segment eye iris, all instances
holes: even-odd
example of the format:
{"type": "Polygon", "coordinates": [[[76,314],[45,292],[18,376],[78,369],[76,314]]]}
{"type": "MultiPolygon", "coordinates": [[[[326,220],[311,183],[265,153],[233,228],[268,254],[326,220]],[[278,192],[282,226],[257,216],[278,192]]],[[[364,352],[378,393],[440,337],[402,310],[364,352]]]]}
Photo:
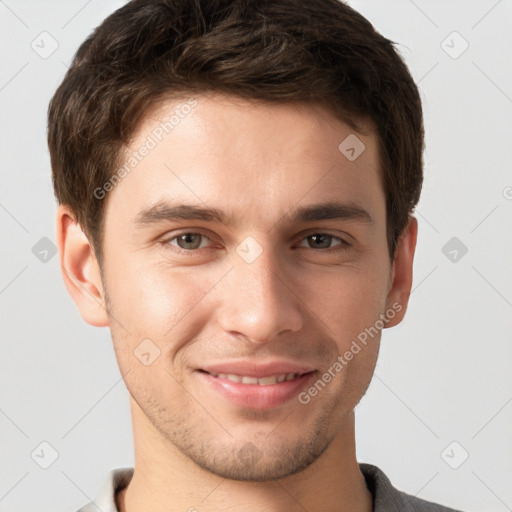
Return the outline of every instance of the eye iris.
{"type": "Polygon", "coordinates": [[[319,249],[320,248],[328,248],[330,245],[332,238],[333,237],[329,235],[316,234],[308,236],[308,239],[310,242],[313,241],[313,245],[317,244],[317,249],[319,243],[320,245],[319,249]]]}
{"type": "Polygon", "coordinates": [[[196,249],[200,246],[201,238],[201,234],[189,233],[184,233],[186,234],[179,235],[177,239],[178,244],[180,248],[187,249],[196,249]],[[196,239],[196,243],[189,241],[195,237],[196,239]],[[184,245],[181,244],[186,244],[184,245]]]}

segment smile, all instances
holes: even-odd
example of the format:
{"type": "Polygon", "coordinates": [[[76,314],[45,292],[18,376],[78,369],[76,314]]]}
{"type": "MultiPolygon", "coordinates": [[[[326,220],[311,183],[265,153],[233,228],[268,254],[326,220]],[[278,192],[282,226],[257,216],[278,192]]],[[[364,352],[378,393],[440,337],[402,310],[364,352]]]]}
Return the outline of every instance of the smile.
{"type": "Polygon", "coordinates": [[[258,385],[262,386],[275,384],[293,380],[300,376],[302,374],[296,373],[289,373],[277,375],[268,376],[259,378],[257,377],[234,374],[217,373],[211,372],[207,372],[212,376],[217,378],[229,380],[233,382],[252,385],[258,385]]]}
{"type": "Polygon", "coordinates": [[[201,369],[194,374],[199,378],[199,385],[208,393],[212,393],[212,400],[220,398],[235,406],[254,409],[275,409],[289,402],[296,405],[295,397],[306,388],[318,372],[314,371],[297,371],[293,372],[271,371],[251,371],[247,368],[247,373],[259,373],[259,375],[250,375],[239,373],[227,373],[201,369]]]}

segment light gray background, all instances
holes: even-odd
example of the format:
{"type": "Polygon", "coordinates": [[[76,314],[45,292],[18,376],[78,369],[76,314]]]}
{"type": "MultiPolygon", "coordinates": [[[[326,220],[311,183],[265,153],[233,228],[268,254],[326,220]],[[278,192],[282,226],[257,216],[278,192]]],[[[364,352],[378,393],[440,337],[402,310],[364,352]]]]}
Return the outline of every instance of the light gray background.
{"type": "MultiPolygon", "coordinates": [[[[427,132],[425,183],[418,210],[419,234],[410,307],[403,324],[384,332],[379,361],[369,390],[356,410],[358,460],[379,465],[398,488],[426,499],[470,511],[512,511],[512,381],[510,372],[512,319],[512,127],[512,1],[353,0],[349,3],[366,16],[382,34],[397,42],[422,92],[427,132]],[[454,262],[441,249],[454,236],[469,249],[454,262]]],[[[42,263],[31,250],[43,236],[55,241],[55,210],[46,140],[47,103],[61,80],[75,51],[92,29],[124,2],[99,0],[0,1],[0,56],[1,160],[0,214],[3,244],[0,286],[2,334],[0,360],[0,511],[74,511],[95,497],[109,469],[133,465],[128,395],[116,364],[108,329],[93,328],[82,321],[62,282],[57,255],[42,263]],[[56,52],[44,59],[30,45],[39,45],[39,52],[50,51],[52,42],[42,31],[46,31],[59,43],[56,52]],[[59,455],[47,470],[38,465],[51,462],[52,449],[40,442],[47,441],[59,455]]]]}

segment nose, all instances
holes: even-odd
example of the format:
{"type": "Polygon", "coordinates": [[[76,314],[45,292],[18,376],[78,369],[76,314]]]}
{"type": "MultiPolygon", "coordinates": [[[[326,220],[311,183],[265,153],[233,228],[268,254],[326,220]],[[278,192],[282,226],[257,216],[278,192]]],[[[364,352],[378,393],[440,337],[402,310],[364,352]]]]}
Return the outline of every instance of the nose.
{"type": "Polygon", "coordinates": [[[218,318],[221,328],[232,335],[244,338],[254,343],[262,344],[270,342],[282,333],[299,331],[303,324],[303,313],[301,309],[301,301],[294,291],[293,281],[290,277],[291,271],[284,268],[284,262],[267,247],[255,260],[249,263],[234,253],[233,268],[220,284],[220,303],[218,311],[218,318]]]}

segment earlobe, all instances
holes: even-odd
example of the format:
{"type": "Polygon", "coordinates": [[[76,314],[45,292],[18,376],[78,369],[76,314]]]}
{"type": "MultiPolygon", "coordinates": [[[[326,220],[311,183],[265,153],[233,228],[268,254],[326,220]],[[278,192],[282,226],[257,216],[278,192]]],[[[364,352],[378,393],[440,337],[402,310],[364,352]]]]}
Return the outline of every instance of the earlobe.
{"type": "Polygon", "coordinates": [[[393,264],[393,269],[391,283],[386,303],[386,311],[392,310],[396,313],[390,318],[385,327],[393,327],[402,321],[406,312],[412,285],[413,273],[413,262],[417,239],[418,222],[415,217],[409,215],[409,222],[399,239],[393,264]]]}
{"type": "Polygon", "coordinates": [[[87,237],[78,223],[75,216],[67,206],[59,205],[56,217],[56,238],[59,251],[59,259],[64,283],[84,320],[91,325],[100,327],[108,326],[108,317],[99,267],[94,251],[87,237]]]}

